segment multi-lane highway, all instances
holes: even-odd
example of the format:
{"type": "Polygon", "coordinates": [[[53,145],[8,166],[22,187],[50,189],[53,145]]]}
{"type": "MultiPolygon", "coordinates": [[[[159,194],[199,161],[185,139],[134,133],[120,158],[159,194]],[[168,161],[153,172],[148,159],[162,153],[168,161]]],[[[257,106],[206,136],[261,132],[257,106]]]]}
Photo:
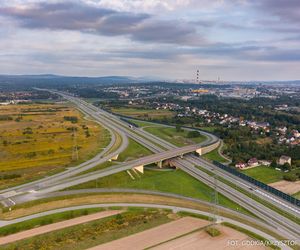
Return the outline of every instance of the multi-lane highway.
{"type": "MultiPolygon", "coordinates": [[[[199,147],[215,143],[219,140],[216,137],[207,133],[208,139],[200,145],[193,145],[181,148],[177,148],[172,144],[165,141],[141,129],[130,129],[126,123],[115,116],[77,98],[63,93],[53,92],[62,96],[68,100],[76,104],[81,111],[89,115],[112,131],[115,131],[121,135],[123,139],[121,150],[99,158],[77,167],[72,171],[61,173],[60,175],[49,177],[45,180],[41,180],[37,182],[6,190],[2,194],[4,202],[19,203],[43,196],[45,197],[51,192],[109,175],[138,166],[153,163],[172,158],[175,165],[201,181],[211,186],[213,185],[213,178],[206,173],[195,167],[195,165],[204,167],[211,172],[213,168],[215,173],[232,182],[249,192],[249,185],[241,182],[237,182],[237,177],[229,175],[231,174],[215,170],[213,164],[192,155],[186,155],[191,152],[196,151],[199,147]],[[156,154],[132,161],[124,163],[102,170],[80,175],[77,174],[110,159],[126,147],[127,140],[127,136],[131,138],[145,146],[156,154]],[[175,157],[185,155],[184,159],[175,157]]],[[[300,229],[299,225],[265,206],[229,185],[220,182],[218,186],[218,191],[244,207],[273,227],[275,231],[290,239],[299,238],[300,229]]],[[[278,203],[276,200],[264,198],[281,209],[284,208],[290,212],[299,215],[297,208],[292,207],[284,202],[278,203]]],[[[254,194],[259,196],[259,193],[254,194]]]]}

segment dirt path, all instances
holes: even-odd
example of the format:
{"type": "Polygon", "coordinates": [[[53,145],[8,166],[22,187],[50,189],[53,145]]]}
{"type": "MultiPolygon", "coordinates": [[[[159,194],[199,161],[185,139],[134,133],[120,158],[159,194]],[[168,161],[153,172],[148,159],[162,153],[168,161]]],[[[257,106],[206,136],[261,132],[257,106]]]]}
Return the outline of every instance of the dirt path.
{"type": "Polygon", "coordinates": [[[0,245],[11,243],[16,241],[35,236],[50,232],[68,227],[69,227],[84,223],[99,219],[118,214],[124,211],[120,210],[113,210],[111,211],[105,211],[72,219],[56,223],[28,230],[11,235],[5,236],[0,238],[0,245]]]}
{"type": "Polygon", "coordinates": [[[190,232],[199,228],[204,227],[209,224],[209,221],[202,220],[195,218],[189,217],[185,217],[178,220],[156,227],[136,234],[97,246],[90,249],[91,250],[119,250],[136,249],[134,250],[144,249],[179,236],[190,232]]]}

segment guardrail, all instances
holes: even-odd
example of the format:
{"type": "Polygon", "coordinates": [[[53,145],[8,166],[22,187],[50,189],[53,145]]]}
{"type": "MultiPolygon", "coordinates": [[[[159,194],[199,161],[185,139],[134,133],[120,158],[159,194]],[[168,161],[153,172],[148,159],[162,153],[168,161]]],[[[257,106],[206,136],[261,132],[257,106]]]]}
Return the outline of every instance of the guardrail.
{"type": "Polygon", "coordinates": [[[290,203],[299,207],[300,207],[300,200],[279,190],[268,185],[249,176],[243,173],[242,173],[235,169],[228,166],[222,164],[216,161],[213,161],[214,165],[244,180],[245,180],[250,183],[269,192],[282,199],[289,202],[290,203]]]}

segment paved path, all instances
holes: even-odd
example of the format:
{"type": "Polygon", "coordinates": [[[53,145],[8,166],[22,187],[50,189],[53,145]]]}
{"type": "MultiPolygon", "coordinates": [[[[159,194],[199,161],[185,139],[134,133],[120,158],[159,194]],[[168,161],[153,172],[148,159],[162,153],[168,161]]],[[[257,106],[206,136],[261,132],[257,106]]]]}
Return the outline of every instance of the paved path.
{"type": "Polygon", "coordinates": [[[50,232],[68,227],[69,227],[99,219],[114,215],[123,212],[122,210],[113,210],[109,211],[105,211],[72,219],[44,226],[28,230],[14,234],[6,236],[0,238],[0,245],[2,245],[14,242],[31,237],[43,234],[50,232]]]}

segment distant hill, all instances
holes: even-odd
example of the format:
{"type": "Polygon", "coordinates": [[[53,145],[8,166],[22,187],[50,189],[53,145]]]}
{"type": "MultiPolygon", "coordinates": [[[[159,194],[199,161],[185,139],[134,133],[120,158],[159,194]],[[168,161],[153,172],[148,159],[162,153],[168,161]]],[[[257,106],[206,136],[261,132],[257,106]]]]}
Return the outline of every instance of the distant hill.
{"type": "Polygon", "coordinates": [[[4,83],[19,84],[31,82],[31,84],[35,83],[39,84],[48,83],[64,83],[81,84],[85,83],[90,84],[90,83],[95,84],[100,83],[104,84],[123,83],[134,83],[152,81],[148,78],[139,78],[123,76],[115,76],[93,77],[82,77],[68,76],[64,76],[48,74],[43,74],[41,75],[0,75],[0,83],[4,83]]]}

